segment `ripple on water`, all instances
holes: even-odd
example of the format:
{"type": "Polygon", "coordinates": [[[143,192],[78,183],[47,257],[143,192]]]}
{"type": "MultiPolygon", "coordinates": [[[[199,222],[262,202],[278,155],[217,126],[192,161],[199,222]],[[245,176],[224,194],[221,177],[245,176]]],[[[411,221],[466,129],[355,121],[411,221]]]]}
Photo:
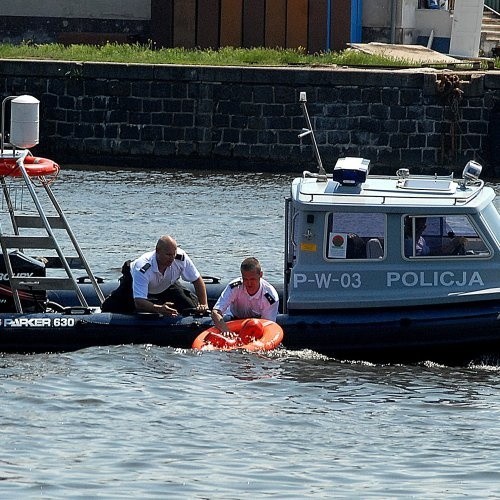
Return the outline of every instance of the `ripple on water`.
{"type": "MultiPolygon", "coordinates": [[[[142,498],[295,498],[326,497],[435,498],[446,496],[497,497],[499,483],[500,415],[500,370],[494,359],[459,368],[427,363],[416,365],[379,365],[330,359],[310,351],[279,350],[261,355],[246,353],[207,353],[150,346],[117,346],[82,350],[74,353],[0,356],[2,457],[0,461],[0,493],[4,498],[133,497],[142,498]]],[[[224,281],[236,277],[242,257],[254,254],[262,261],[267,278],[281,281],[283,246],[283,197],[287,195],[292,174],[268,175],[133,170],[92,171],[64,169],[54,187],[95,273],[116,280],[123,261],[152,248],[157,237],[166,232],[174,234],[204,274],[220,275],[224,281]]]]}

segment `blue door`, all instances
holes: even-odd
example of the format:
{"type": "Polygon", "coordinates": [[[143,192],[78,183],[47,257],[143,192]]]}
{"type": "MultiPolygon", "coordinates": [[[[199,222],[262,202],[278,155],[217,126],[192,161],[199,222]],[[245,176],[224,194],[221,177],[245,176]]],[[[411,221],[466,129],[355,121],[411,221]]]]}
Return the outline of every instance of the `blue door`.
{"type": "Polygon", "coordinates": [[[351,0],[351,43],[358,43],[362,41],[362,0],[351,0]]]}

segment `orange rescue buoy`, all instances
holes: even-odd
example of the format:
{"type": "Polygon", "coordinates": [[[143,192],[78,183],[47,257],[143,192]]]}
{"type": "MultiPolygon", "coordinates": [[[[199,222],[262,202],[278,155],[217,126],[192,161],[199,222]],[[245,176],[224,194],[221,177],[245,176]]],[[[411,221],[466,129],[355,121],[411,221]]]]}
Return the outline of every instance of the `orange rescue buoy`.
{"type": "MultiPolygon", "coordinates": [[[[24,164],[27,174],[31,177],[35,177],[49,175],[56,175],[59,171],[59,165],[50,159],[31,156],[27,156],[24,160],[24,164]]],[[[16,163],[17,158],[0,158],[0,176],[22,177],[20,169],[16,163]]]]}
{"type": "Polygon", "coordinates": [[[271,350],[277,347],[281,342],[283,338],[283,330],[278,324],[270,320],[250,318],[251,319],[236,320],[228,321],[227,324],[230,330],[236,334],[235,338],[230,338],[223,335],[218,328],[214,326],[204,331],[197,336],[192,345],[192,349],[205,350],[230,350],[241,349],[249,351],[258,351],[271,350]]]}

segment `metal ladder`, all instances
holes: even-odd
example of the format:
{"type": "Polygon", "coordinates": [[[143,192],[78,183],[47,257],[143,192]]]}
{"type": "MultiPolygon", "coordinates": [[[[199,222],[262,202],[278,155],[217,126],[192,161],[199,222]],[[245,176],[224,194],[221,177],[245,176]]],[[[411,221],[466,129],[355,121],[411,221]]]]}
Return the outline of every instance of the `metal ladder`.
{"type": "Polygon", "coordinates": [[[91,282],[101,305],[104,300],[104,296],[90,268],[62,210],[50,187],[50,180],[43,176],[37,176],[38,180],[43,187],[57,215],[46,215],[35,189],[33,181],[27,173],[23,161],[18,162],[24,183],[36,208],[36,212],[32,215],[28,215],[16,213],[16,209],[4,177],[0,177],[0,182],[13,229],[13,235],[6,235],[0,230],[0,244],[16,310],[19,314],[23,312],[19,291],[74,290],[82,307],[89,308],[88,303],[75,278],[67,259],[63,253],[53,230],[64,230],[69,238],[77,255],[91,282]],[[9,249],[17,249],[22,252],[26,249],[48,249],[55,250],[65,273],[66,277],[16,277],[9,254],[9,249]],[[24,236],[20,234],[20,228],[44,229],[42,236],[34,235],[24,236]]]}

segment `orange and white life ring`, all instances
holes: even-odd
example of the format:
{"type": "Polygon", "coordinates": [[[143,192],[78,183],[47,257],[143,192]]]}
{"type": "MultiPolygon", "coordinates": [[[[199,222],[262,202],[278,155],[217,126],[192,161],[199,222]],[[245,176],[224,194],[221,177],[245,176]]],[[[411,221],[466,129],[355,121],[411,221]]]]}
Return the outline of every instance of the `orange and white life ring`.
{"type": "Polygon", "coordinates": [[[282,341],[284,335],[281,326],[274,322],[269,320],[253,318],[249,319],[227,321],[227,327],[237,335],[233,339],[222,335],[219,329],[214,326],[204,331],[197,336],[192,345],[192,349],[205,350],[230,350],[241,349],[249,351],[260,351],[271,350],[277,347],[282,341]]]}
{"type": "MultiPolygon", "coordinates": [[[[28,156],[24,159],[25,169],[29,177],[35,177],[49,175],[56,175],[59,171],[59,165],[50,159],[40,157],[28,156]]],[[[17,158],[0,158],[0,176],[20,177],[22,176],[21,171],[16,162],[17,158]]]]}

